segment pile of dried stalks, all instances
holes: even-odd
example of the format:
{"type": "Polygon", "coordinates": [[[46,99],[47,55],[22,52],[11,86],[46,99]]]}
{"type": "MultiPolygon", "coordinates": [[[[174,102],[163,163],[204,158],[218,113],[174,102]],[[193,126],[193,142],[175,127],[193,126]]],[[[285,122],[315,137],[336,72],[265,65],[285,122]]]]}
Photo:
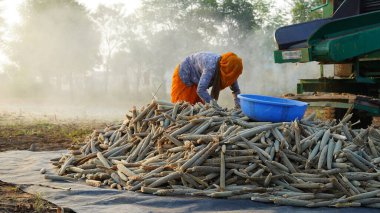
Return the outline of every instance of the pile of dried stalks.
{"type": "Polygon", "coordinates": [[[108,186],[122,190],[140,191],[157,195],[197,195],[235,199],[250,199],[261,202],[268,202],[284,205],[311,207],[331,206],[338,207],[363,206],[380,208],[380,174],[379,170],[380,156],[380,132],[373,128],[354,130],[350,122],[352,115],[348,114],[340,121],[325,122],[314,120],[313,115],[300,121],[281,123],[250,122],[240,111],[223,109],[211,105],[180,103],[174,104],[155,100],[140,110],[133,108],[122,124],[107,127],[103,130],[94,131],[83,146],[65,155],[61,158],[53,159],[53,164],[59,167],[58,175],[45,175],[46,179],[71,181],[83,180],[90,185],[100,187],[108,186]]]}

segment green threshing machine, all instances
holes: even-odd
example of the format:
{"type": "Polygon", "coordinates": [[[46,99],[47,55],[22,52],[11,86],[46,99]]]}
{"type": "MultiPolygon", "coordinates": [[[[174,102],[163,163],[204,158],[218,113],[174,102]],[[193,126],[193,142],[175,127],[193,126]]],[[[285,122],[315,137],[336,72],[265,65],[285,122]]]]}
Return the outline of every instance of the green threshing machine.
{"type": "MultiPolygon", "coordinates": [[[[380,66],[380,0],[323,0],[322,5],[314,9],[323,9],[323,18],[308,22],[282,27],[276,30],[275,34],[275,38],[278,48],[274,53],[274,58],[276,63],[304,63],[314,61],[319,62],[320,66],[321,76],[319,79],[301,79],[297,86],[298,97],[302,97],[313,106],[327,106],[337,108],[347,108],[352,107],[371,116],[380,116],[380,66]],[[302,94],[315,93],[315,92],[337,94],[353,94],[355,98],[352,100],[345,100],[337,98],[323,102],[323,100],[330,99],[320,95],[320,100],[318,98],[308,99],[302,94]],[[332,79],[323,77],[323,64],[334,64],[335,70],[335,75],[332,79]]],[[[339,97],[350,97],[348,95],[339,97]]]]}

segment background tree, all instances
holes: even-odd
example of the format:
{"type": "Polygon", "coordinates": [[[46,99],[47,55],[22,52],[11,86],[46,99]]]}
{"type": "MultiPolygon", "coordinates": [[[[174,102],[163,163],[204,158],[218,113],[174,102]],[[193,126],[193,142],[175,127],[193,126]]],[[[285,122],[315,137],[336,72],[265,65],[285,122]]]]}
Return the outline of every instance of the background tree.
{"type": "Polygon", "coordinates": [[[50,87],[56,88],[58,92],[67,85],[71,92],[78,91],[85,86],[79,81],[90,71],[97,59],[97,55],[99,44],[99,37],[95,30],[94,25],[87,15],[85,9],[74,0],[58,0],[54,1],[46,0],[27,0],[21,12],[23,18],[23,22],[15,31],[16,38],[13,42],[9,44],[10,50],[10,59],[17,65],[16,80],[25,83],[20,85],[25,88],[21,92],[30,91],[30,85],[37,85],[47,89],[50,87]]]}
{"type": "Polygon", "coordinates": [[[317,19],[322,18],[322,11],[320,10],[314,11],[310,11],[315,7],[320,5],[323,4],[322,0],[293,0],[292,5],[292,11],[291,9],[292,15],[292,22],[295,23],[299,23],[313,20],[317,19]]]}
{"type": "Polygon", "coordinates": [[[97,64],[104,73],[105,77],[104,82],[104,90],[107,94],[109,87],[109,76],[112,71],[110,63],[115,53],[121,51],[122,46],[127,40],[122,36],[129,30],[129,23],[124,16],[121,4],[116,4],[107,7],[103,5],[99,6],[97,10],[91,17],[96,24],[97,28],[101,37],[101,43],[99,48],[99,52],[101,59],[97,64]]]}

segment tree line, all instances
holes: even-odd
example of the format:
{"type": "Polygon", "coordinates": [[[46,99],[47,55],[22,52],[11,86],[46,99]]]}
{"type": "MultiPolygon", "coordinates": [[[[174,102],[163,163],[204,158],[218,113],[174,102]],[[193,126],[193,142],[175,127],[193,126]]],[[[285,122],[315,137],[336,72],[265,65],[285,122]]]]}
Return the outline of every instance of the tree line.
{"type": "MultiPolygon", "coordinates": [[[[270,67],[272,52],[275,48],[273,40],[273,31],[280,26],[321,17],[319,12],[311,13],[310,8],[319,4],[319,0],[288,0],[289,9],[275,7],[276,1],[270,0],[142,0],[140,7],[130,14],[124,12],[125,5],[119,4],[108,6],[100,5],[96,11],[90,11],[83,5],[74,0],[26,0],[19,8],[23,22],[11,28],[12,39],[2,40],[0,44],[10,62],[2,67],[0,74],[3,82],[0,86],[0,96],[8,96],[25,98],[30,97],[62,96],[80,100],[84,98],[108,101],[114,98],[121,99],[139,100],[143,97],[149,97],[156,92],[158,96],[167,97],[171,84],[170,80],[174,67],[186,56],[194,52],[207,50],[221,53],[233,50],[243,57],[246,70],[245,81],[248,82],[256,77],[249,68],[257,66],[270,67]]],[[[0,26],[4,26],[4,19],[0,19],[0,26]]],[[[0,35],[2,39],[4,32],[2,28],[0,35]]]]}

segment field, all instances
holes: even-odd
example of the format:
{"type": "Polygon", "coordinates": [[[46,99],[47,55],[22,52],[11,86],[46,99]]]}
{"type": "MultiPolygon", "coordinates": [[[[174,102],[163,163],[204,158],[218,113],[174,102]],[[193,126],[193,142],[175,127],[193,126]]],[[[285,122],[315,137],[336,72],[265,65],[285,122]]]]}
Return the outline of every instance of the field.
{"type": "MultiPolygon", "coordinates": [[[[40,151],[59,150],[66,149],[73,145],[78,144],[84,140],[89,133],[98,128],[104,127],[106,123],[96,120],[63,119],[59,119],[55,116],[40,115],[36,116],[23,113],[16,113],[2,112],[0,115],[0,152],[12,150],[27,150],[31,148],[35,151],[40,151]]],[[[0,212],[57,212],[58,206],[43,199],[43,195],[33,195],[23,192],[19,186],[0,181],[0,212]]]]}

